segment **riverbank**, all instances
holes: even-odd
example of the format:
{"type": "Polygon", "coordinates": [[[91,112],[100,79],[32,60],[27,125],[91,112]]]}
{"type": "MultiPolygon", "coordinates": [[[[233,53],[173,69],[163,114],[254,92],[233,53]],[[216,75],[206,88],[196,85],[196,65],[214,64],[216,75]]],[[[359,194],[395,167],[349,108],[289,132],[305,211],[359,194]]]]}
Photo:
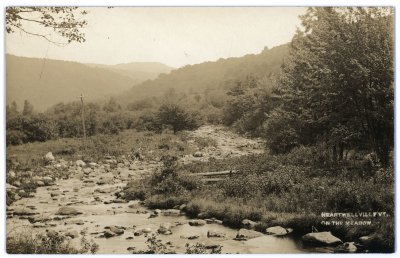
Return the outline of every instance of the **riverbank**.
{"type": "MultiPolygon", "coordinates": [[[[100,253],[131,253],[146,249],[146,243],[153,233],[167,242],[172,242],[174,251],[182,253],[187,251],[186,242],[195,250],[201,251],[204,246],[192,247],[198,243],[207,242],[210,246],[216,242],[222,246],[222,252],[261,253],[300,252],[354,252],[345,246],[356,244],[357,252],[390,252],[393,247],[393,171],[378,169],[365,174],[364,169],[350,170],[343,164],[330,170],[302,162],[310,159],[305,151],[282,156],[274,156],[264,153],[263,142],[258,139],[247,139],[233,133],[225,128],[206,126],[194,131],[176,135],[170,134],[155,135],[135,132],[129,136],[123,135],[118,139],[106,139],[96,151],[96,158],[87,157],[84,161],[75,159],[82,157],[79,150],[73,154],[62,155],[52,149],[52,143],[45,143],[35,152],[45,164],[23,170],[7,171],[7,199],[14,198],[7,208],[7,229],[22,226],[36,231],[56,230],[77,245],[82,237],[80,233],[86,228],[86,237],[98,244],[100,253]],[[329,226],[322,224],[321,212],[360,212],[386,211],[389,217],[373,218],[371,225],[329,226]],[[333,236],[340,238],[343,243],[329,248],[305,248],[300,241],[303,236],[315,230],[331,232],[333,236]],[[213,184],[205,184],[194,173],[237,169],[241,174],[213,184]],[[158,208],[179,210],[179,217],[165,216],[155,212],[158,208]],[[257,236],[243,242],[238,235],[244,227],[257,236]],[[170,223],[172,235],[157,234],[162,223],[170,223]],[[71,207],[79,213],[70,215],[57,215],[61,207],[71,207]],[[267,229],[276,226],[281,235],[286,235],[286,242],[279,237],[270,235],[267,229]],[[198,229],[199,238],[187,239],[179,237],[198,229]],[[223,232],[227,237],[221,239],[209,237],[209,231],[223,232]],[[54,160],[46,161],[43,157],[46,151],[54,151],[54,160]],[[198,227],[189,225],[190,219],[200,219],[204,225],[198,227]],[[135,237],[136,232],[150,227],[149,232],[135,237]],[[116,146],[121,146],[116,156],[106,154],[111,150],[117,150],[116,146]],[[267,243],[277,248],[271,249],[259,247],[267,243]],[[146,208],[138,204],[138,199],[142,200],[146,208]],[[243,248],[239,250],[230,248],[238,245],[243,248]],[[116,234],[121,228],[124,234],[116,234]],[[103,236],[110,233],[110,239],[103,236]],[[114,227],[114,231],[110,231],[110,226],[114,227]]],[[[27,157],[27,153],[34,150],[32,146],[13,148],[13,154],[27,157]]],[[[66,145],[54,144],[64,150],[66,145]]]]}

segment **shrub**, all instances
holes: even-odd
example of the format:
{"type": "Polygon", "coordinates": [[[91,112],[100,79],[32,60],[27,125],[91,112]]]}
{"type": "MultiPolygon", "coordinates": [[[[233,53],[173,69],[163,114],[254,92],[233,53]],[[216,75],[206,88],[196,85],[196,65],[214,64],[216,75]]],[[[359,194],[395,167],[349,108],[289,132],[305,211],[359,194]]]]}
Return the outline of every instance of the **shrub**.
{"type": "Polygon", "coordinates": [[[201,243],[198,243],[190,245],[189,243],[186,243],[185,248],[186,246],[186,250],[185,254],[221,254],[222,252],[222,247],[220,244],[219,246],[215,248],[209,249],[206,248],[205,244],[201,243]]]}
{"type": "Polygon", "coordinates": [[[57,232],[53,231],[47,231],[47,232],[38,234],[34,234],[31,232],[22,232],[7,234],[6,250],[8,254],[81,254],[90,252],[92,254],[97,252],[98,248],[97,244],[88,242],[85,237],[85,232],[82,232],[81,247],[78,249],[72,246],[65,236],[57,232]]]}
{"type": "Polygon", "coordinates": [[[134,251],[131,252],[134,254],[172,254],[176,253],[169,248],[167,246],[162,240],[158,239],[156,234],[152,234],[151,236],[147,238],[146,242],[148,250],[134,251]]]}
{"type": "Polygon", "coordinates": [[[195,112],[191,112],[184,110],[184,108],[176,104],[169,103],[171,104],[165,104],[161,105],[158,111],[157,116],[158,121],[161,125],[170,126],[174,133],[183,130],[191,130],[195,129],[200,126],[199,115],[195,112]]]}

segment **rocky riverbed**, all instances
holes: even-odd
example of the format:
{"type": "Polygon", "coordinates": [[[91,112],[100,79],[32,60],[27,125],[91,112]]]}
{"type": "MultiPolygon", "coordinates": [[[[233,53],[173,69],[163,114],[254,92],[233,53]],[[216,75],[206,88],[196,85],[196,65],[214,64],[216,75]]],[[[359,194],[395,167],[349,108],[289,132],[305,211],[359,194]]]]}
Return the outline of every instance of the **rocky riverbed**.
{"type": "MultiPolygon", "coordinates": [[[[121,191],[130,180],[137,180],[153,172],[161,166],[161,162],[122,159],[122,162],[117,162],[117,158],[109,156],[99,163],[86,163],[80,160],[74,162],[58,160],[50,154],[45,156],[51,164],[46,168],[55,171],[62,169],[68,170],[69,177],[62,179],[57,179],[50,177],[35,179],[41,182],[36,192],[26,198],[22,198],[7,207],[7,234],[19,232],[23,234],[27,232],[37,232],[53,230],[69,237],[72,242],[79,245],[82,230],[86,232],[86,237],[99,245],[98,253],[108,254],[113,253],[129,253],[147,248],[146,239],[153,234],[157,234],[157,238],[162,240],[173,252],[184,253],[186,244],[202,243],[208,248],[215,248],[222,245],[222,253],[295,253],[312,251],[317,249],[304,249],[300,241],[291,237],[291,230],[278,227],[267,230],[266,234],[254,231],[252,221],[243,221],[243,229],[238,230],[225,227],[222,222],[211,218],[204,220],[192,220],[184,215],[184,208],[169,210],[150,210],[144,207],[137,201],[126,202],[121,191]]],[[[208,137],[217,141],[215,146],[203,148],[200,155],[189,155],[181,158],[181,162],[188,162],[205,160],[210,157],[230,157],[263,152],[262,141],[245,139],[222,128],[206,126],[192,133],[190,137],[208,137]]],[[[9,185],[7,191],[18,193],[18,187],[9,185]]],[[[194,140],[189,144],[195,144],[194,140]]]]}

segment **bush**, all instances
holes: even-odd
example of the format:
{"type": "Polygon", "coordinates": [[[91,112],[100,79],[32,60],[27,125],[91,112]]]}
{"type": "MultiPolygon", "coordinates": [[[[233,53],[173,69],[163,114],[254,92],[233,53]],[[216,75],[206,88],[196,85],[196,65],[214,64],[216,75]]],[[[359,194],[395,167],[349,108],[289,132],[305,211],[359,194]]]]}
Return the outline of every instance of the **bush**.
{"type": "Polygon", "coordinates": [[[6,250],[8,254],[80,254],[89,253],[89,252],[93,254],[97,252],[98,248],[97,244],[88,242],[85,237],[85,232],[82,232],[81,247],[78,249],[72,246],[65,236],[57,232],[53,231],[48,231],[44,233],[36,234],[26,232],[22,233],[22,232],[7,234],[6,250]]]}
{"type": "Polygon", "coordinates": [[[185,254],[221,254],[222,252],[222,246],[219,246],[210,250],[206,248],[205,244],[201,243],[198,243],[191,245],[188,243],[184,246],[186,247],[186,251],[185,254]]]}
{"type": "Polygon", "coordinates": [[[170,126],[174,133],[183,130],[192,130],[198,128],[200,124],[200,119],[198,113],[194,112],[185,111],[184,108],[176,104],[169,104],[165,104],[161,105],[158,111],[157,116],[158,121],[161,125],[170,126]]]}

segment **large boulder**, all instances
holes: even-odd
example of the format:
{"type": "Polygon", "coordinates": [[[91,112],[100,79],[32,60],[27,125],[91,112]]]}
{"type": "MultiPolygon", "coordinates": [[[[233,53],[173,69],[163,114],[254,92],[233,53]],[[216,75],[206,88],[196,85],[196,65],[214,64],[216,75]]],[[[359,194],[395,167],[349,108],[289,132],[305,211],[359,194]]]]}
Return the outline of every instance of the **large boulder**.
{"type": "Polygon", "coordinates": [[[63,206],[65,207],[61,207],[57,212],[56,215],[75,215],[82,214],[82,213],[77,211],[75,208],[71,207],[63,206]]]}
{"type": "Polygon", "coordinates": [[[332,235],[331,232],[325,231],[327,232],[321,232],[309,233],[303,236],[302,239],[305,244],[313,245],[326,246],[333,246],[337,245],[342,244],[342,241],[338,238],[332,235]]]}
{"type": "Polygon", "coordinates": [[[44,160],[49,163],[55,161],[55,159],[52,153],[50,152],[49,152],[44,156],[44,160]]]}
{"type": "Polygon", "coordinates": [[[256,231],[242,228],[238,232],[235,239],[238,240],[246,240],[255,238],[263,236],[264,234],[261,233],[256,231]]]}
{"type": "Polygon", "coordinates": [[[287,234],[293,231],[291,230],[293,229],[287,229],[280,226],[273,226],[275,227],[270,227],[266,229],[266,234],[271,235],[282,236],[287,234]]]}

